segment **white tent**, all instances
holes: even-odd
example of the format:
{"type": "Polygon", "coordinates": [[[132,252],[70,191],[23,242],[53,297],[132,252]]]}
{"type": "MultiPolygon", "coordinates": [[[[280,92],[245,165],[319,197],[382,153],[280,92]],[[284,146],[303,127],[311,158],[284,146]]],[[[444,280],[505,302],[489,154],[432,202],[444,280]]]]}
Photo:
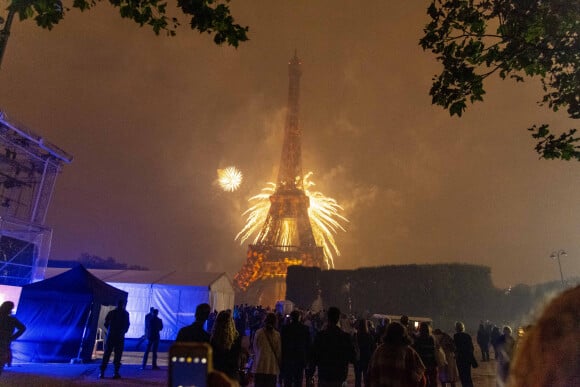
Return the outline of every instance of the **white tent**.
{"type": "MultiPolygon", "coordinates": [[[[128,292],[127,310],[130,314],[131,325],[126,337],[131,338],[140,338],[144,333],[144,319],[151,306],[159,310],[159,316],[163,321],[164,327],[161,333],[161,340],[174,340],[180,328],[193,322],[196,306],[202,303],[207,303],[215,310],[233,309],[234,303],[234,289],[231,282],[225,273],[189,273],[182,271],[162,271],[112,270],[90,269],[89,272],[110,285],[128,292]]],[[[47,268],[45,278],[49,278],[67,270],[59,268],[47,268]]]]}

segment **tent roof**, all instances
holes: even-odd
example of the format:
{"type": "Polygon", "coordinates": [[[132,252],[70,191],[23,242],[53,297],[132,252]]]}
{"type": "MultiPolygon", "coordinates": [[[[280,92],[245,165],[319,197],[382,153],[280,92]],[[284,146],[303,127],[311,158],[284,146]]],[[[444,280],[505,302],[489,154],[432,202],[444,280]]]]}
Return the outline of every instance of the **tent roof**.
{"type": "Polygon", "coordinates": [[[128,293],[109,285],[92,274],[80,264],[75,267],[70,269],[64,269],[47,279],[26,285],[22,288],[24,293],[35,292],[45,292],[50,291],[71,294],[79,294],[92,295],[96,301],[106,305],[116,305],[120,299],[127,300],[128,293]]]}
{"type": "MultiPolygon", "coordinates": [[[[102,281],[110,283],[129,283],[152,284],[162,284],[192,286],[201,286],[208,287],[222,277],[227,275],[225,273],[207,272],[188,272],[181,270],[116,270],[94,269],[87,269],[91,274],[102,281]]],[[[51,278],[68,269],[60,268],[54,268],[48,267],[45,272],[45,278],[51,278]]]]}

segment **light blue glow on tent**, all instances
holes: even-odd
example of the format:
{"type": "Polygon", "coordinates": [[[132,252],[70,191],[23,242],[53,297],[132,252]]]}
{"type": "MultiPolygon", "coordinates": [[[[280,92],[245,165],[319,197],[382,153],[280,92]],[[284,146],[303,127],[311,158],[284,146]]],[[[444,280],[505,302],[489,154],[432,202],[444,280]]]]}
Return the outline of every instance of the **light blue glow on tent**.
{"type": "Polygon", "coordinates": [[[159,284],[109,283],[109,284],[128,293],[127,310],[130,314],[131,325],[126,338],[139,338],[144,334],[145,328],[144,321],[152,306],[159,310],[159,316],[163,321],[164,328],[161,332],[161,340],[174,340],[180,328],[190,324],[194,321],[195,309],[200,303],[210,303],[210,293],[207,286],[187,286],[159,284]]]}
{"type": "MultiPolygon", "coordinates": [[[[235,293],[231,282],[225,273],[205,272],[193,272],[185,270],[148,270],[144,271],[130,270],[119,270],[89,269],[90,274],[110,285],[122,290],[124,294],[128,293],[127,304],[127,310],[130,314],[130,329],[125,337],[135,339],[144,335],[144,320],[151,307],[159,309],[159,315],[165,325],[161,335],[161,340],[174,340],[179,329],[193,322],[196,307],[201,303],[208,303],[212,309],[218,310],[233,309],[235,293]]],[[[48,267],[46,271],[46,278],[53,277],[63,273],[66,269],[48,267]]],[[[98,314],[99,328],[105,331],[102,325],[106,314],[110,308],[102,308],[98,314]]]]}

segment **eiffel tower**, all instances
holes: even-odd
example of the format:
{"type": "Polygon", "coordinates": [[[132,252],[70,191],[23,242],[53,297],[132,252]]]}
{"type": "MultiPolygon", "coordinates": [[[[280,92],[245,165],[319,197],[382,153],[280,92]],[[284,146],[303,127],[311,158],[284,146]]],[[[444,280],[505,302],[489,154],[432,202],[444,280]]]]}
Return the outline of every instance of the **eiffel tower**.
{"type": "Polygon", "coordinates": [[[276,298],[280,301],[285,295],[285,279],[288,266],[295,265],[324,267],[324,259],[323,248],[316,245],[308,213],[310,202],[309,197],[304,193],[301,153],[301,130],[299,124],[299,100],[301,69],[301,63],[295,52],[289,63],[289,88],[287,112],[284,134],[284,138],[276,188],[274,194],[270,196],[270,207],[269,212],[255,243],[249,245],[246,262],[234,277],[234,281],[240,290],[244,290],[257,281],[273,279],[278,288],[276,298]]]}

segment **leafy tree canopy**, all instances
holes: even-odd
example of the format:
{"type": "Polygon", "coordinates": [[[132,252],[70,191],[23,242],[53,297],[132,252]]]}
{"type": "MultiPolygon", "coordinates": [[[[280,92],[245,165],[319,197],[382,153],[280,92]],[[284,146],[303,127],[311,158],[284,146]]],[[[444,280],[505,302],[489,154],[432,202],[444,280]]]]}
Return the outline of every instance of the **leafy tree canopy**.
{"type": "MultiPolygon", "coordinates": [[[[177,7],[188,17],[191,28],[200,32],[211,34],[216,44],[226,43],[237,48],[239,43],[247,40],[248,27],[236,24],[230,12],[229,5],[230,0],[177,0],[177,7]]],[[[109,0],[110,4],[119,9],[121,17],[130,19],[142,26],[146,25],[151,27],[155,34],[159,34],[163,31],[173,37],[179,24],[177,17],[168,15],[167,2],[160,0],[109,0]]],[[[8,9],[19,15],[20,20],[33,18],[37,25],[50,30],[64,18],[66,12],[70,11],[69,7],[65,6],[61,0],[12,0],[8,9]]],[[[84,11],[91,9],[102,0],[73,0],[72,7],[84,11]]]]}
{"type": "MultiPolygon", "coordinates": [[[[580,0],[433,0],[427,11],[431,19],[424,29],[424,36],[419,40],[423,50],[431,50],[443,66],[442,72],[434,77],[430,92],[432,103],[444,107],[452,115],[462,116],[468,102],[483,101],[485,79],[495,73],[503,79],[510,78],[521,82],[526,77],[540,77],[544,93],[539,103],[554,111],[565,110],[571,119],[580,119],[580,0]]],[[[560,134],[553,134],[547,124],[537,124],[527,129],[538,142],[534,149],[545,159],[580,160],[580,139],[576,134],[577,128],[566,129],[560,134]]]]}

